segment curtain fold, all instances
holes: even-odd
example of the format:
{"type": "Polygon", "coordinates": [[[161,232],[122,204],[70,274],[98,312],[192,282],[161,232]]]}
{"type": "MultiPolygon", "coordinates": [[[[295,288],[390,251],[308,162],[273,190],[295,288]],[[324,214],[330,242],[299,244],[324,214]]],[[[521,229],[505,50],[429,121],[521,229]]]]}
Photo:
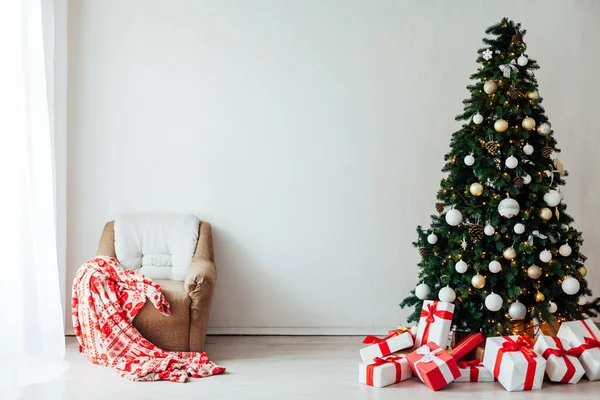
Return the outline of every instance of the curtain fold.
{"type": "Polygon", "coordinates": [[[0,252],[2,256],[0,288],[3,303],[0,307],[0,385],[9,386],[0,390],[8,396],[20,386],[52,379],[64,370],[63,358],[65,350],[63,312],[59,266],[59,223],[61,216],[56,212],[62,208],[57,201],[64,201],[64,196],[58,196],[65,184],[59,185],[61,172],[56,169],[56,112],[57,108],[55,78],[55,32],[54,5],[52,1],[34,0],[9,0],[0,3],[0,51],[3,57],[0,67],[0,189],[0,252]]]}

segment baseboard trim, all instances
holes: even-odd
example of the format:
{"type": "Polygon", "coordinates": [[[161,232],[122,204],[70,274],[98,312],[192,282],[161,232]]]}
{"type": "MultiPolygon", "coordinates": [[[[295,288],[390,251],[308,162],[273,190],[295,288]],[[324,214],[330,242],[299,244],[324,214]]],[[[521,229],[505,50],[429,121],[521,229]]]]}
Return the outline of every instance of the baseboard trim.
{"type": "Polygon", "coordinates": [[[364,328],[283,328],[279,327],[259,328],[233,328],[229,327],[219,328],[212,328],[208,327],[207,335],[269,335],[292,336],[352,336],[375,335],[385,335],[388,331],[384,329],[364,328]]]}

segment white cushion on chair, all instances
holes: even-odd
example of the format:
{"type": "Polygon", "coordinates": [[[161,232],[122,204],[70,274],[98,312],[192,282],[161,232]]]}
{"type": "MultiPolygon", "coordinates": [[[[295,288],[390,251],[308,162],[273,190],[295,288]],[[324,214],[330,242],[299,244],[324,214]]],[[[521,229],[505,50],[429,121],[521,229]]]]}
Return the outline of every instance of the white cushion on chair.
{"type": "Polygon", "coordinates": [[[156,214],[154,215],[131,215],[121,217],[115,220],[114,228],[115,232],[115,251],[118,261],[124,268],[138,271],[152,279],[184,280],[187,269],[191,262],[196,248],[200,222],[198,218],[192,215],[178,215],[156,214]]]}

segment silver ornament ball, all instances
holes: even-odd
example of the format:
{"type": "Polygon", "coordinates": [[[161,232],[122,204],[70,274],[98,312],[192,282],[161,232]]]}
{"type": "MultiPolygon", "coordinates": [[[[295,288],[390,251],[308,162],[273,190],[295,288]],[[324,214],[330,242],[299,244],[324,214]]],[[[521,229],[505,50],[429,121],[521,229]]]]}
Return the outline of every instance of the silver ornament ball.
{"type": "Polygon", "coordinates": [[[512,320],[518,321],[522,320],[526,317],[527,311],[527,310],[526,306],[522,303],[518,301],[514,301],[509,307],[509,308],[508,312],[512,320]]]}

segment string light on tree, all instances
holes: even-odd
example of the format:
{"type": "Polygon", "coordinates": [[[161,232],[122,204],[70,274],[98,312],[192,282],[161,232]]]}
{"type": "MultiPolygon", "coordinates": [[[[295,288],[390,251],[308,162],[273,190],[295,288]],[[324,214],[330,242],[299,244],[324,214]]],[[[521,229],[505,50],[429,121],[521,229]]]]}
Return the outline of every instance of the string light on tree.
{"type": "Polygon", "coordinates": [[[539,303],[545,301],[545,295],[541,292],[538,291],[534,296],[535,301],[539,303]]]}

